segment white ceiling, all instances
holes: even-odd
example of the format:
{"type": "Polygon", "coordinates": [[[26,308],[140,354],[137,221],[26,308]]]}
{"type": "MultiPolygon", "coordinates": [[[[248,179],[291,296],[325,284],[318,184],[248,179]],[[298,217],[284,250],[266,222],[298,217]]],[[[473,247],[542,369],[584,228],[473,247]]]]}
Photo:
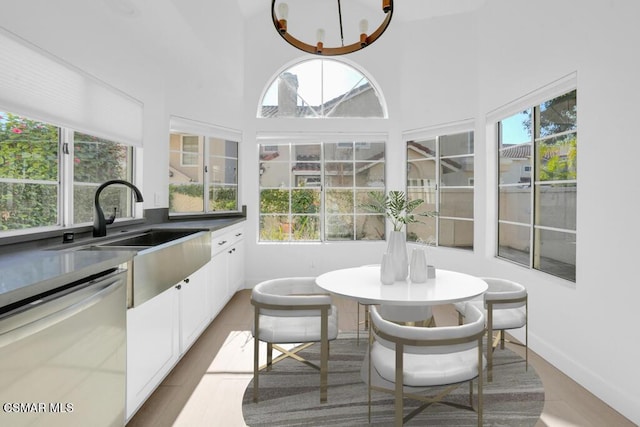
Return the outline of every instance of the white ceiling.
{"type": "MultiPolygon", "coordinates": [[[[487,0],[394,0],[394,20],[408,21],[421,20],[433,17],[468,12],[480,8],[487,0]]],[[[245,17],[250,17],[258,13],[269,13],[271,2],[270,0],[237,0],[240,9],[245,17]]],[[[370,4],[374,7],[380,7],[381,0],[355,0],[363,5],[370,4]]]]}

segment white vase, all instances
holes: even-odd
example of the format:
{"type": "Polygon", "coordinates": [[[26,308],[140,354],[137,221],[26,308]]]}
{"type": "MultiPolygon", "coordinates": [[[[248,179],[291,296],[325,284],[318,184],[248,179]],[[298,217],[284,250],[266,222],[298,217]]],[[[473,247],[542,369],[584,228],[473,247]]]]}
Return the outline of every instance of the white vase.
{"type": "Polygon", "coordinates": [[[393,263],[396,281],[405,281],[408,275],[408,259],[405,234],[401,231],[392,231],[389,238],[387,253],[392,259],[393,263]]]}
{"type": "Polygon", "coordinates": [[[384,253],[382,259],[380,267],[380,279],[382,284],[387,285],[392,285],[395,281],[395,272],[392,257],[388,253],[384,253]]]}
{"type": "Polygon", "coordinates": [[[413,248],[410,266],[410,276],[411,282],[418,283],[422,283],[426,282],[427,278],[427,264],[426,255],[424,249],[418,248],[413,248]]]}

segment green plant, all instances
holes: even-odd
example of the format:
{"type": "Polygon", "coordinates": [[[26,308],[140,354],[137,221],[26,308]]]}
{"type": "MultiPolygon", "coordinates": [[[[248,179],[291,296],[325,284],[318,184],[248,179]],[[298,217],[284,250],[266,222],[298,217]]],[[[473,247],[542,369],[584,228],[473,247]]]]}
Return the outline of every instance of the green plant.
{"type": "Polygon", "coordinates": [[[415,209],[424,203],[423,199],[408,200],[404,192],[393,190],[386,195],[380,192],[373,191],[369,193],[370,202],[361,206],[370,212],[381,213],[390,219],[393,225],[395,231],[401,231],[403,226],[412,223],[419,222],[417,216],[434,217],[438,213],[431,211],[419,213],[414,213],[415,209]]]}

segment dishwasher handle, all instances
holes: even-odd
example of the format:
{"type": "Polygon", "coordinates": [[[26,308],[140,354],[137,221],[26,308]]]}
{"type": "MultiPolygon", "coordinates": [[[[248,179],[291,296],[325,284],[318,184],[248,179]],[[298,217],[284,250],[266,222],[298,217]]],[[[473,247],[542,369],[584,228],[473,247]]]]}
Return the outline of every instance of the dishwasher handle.
{"type": "MultiPolygon", "coordinates": [[[[60,299],[70,298],[73,300],[69,304],[54,312],[40,317],[36,313],[39,307],[37,306],[21,314],[28,315],[30,311],[35,313],[19,326],[0,334],[0,349],[19,341],[24,338],[37,333],[45,329],[55,325],[97,304],[106,298],[118,289],[118,287],[124,284],[124,279],[121,274],[118,276],[96,282],[85,288],[76,292],[88,293],[89,294],[78,301],[72,298],[74,292],[64,296],[60,299]]],[[[47,305],[47,301],[42,305],[47,305]]]]}

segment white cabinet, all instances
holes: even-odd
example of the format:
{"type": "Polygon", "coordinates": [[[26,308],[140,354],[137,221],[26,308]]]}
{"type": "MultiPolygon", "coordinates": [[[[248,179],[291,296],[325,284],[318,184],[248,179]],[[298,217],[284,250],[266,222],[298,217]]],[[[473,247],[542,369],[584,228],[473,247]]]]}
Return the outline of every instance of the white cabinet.
{"type": "Polygon", "coordinates": [[[208,299],[208,292],[210,264],[207,264],[171,288],[138,306],[127,310],[127,419],[129,419],[155,389],[207,326],[211,320],[208,299]]]}
{"type": "Polygon", "coordinates": [[[229,256],[228,257],[229,262],[228,267],[228,283],[229,299],[239,290],[244,288],[245,275],[244,242],[243,234],[237,231],[234,235],[237,239],[228,252],[229,256]]]}
{"type": "Polygon", "coordinates": [[[214,318],[238,290],[244,287],[245,268],[244,253],[244,230],[241,226],[236,228],[222,230],[212,233],[212,257],[210,275],[210,304],[212,316],[214,318]]]}
{"type": "Polygon", "coordinates": [[[228,290],[227,285],[228,281],[227,266],[227,258],[226,253],[225,251],[212,257],[210,265],[209,300],[211,318],[214,318],[222,309],[228,301],[228,290]]]}
{"type": "Polygon", "coordinates": [[[211,319],[208,301],[208,294],[210,262],[176,285],[179,290],[180,322],[180,350],[181,354],[187,351],[188,349],[208,325],[211,319]]]}
{"type": "Polygon", "coordinates": [[[244,287],[244,232],[241,226],[212,233],[212,256],[211,261],[169,289],[138,306],[127,310],[127,393],[126,418],[130,419],[214,318],[222,309],[237,290],[244,287]]]}
{"type": "Polygon", "coordinates": [[[127,396],[126,415],[128,420],[146,399],[175,364],[179,358],[179,306],[178,289],[171,288],[140,305],[127,311],[127,396]]]}

